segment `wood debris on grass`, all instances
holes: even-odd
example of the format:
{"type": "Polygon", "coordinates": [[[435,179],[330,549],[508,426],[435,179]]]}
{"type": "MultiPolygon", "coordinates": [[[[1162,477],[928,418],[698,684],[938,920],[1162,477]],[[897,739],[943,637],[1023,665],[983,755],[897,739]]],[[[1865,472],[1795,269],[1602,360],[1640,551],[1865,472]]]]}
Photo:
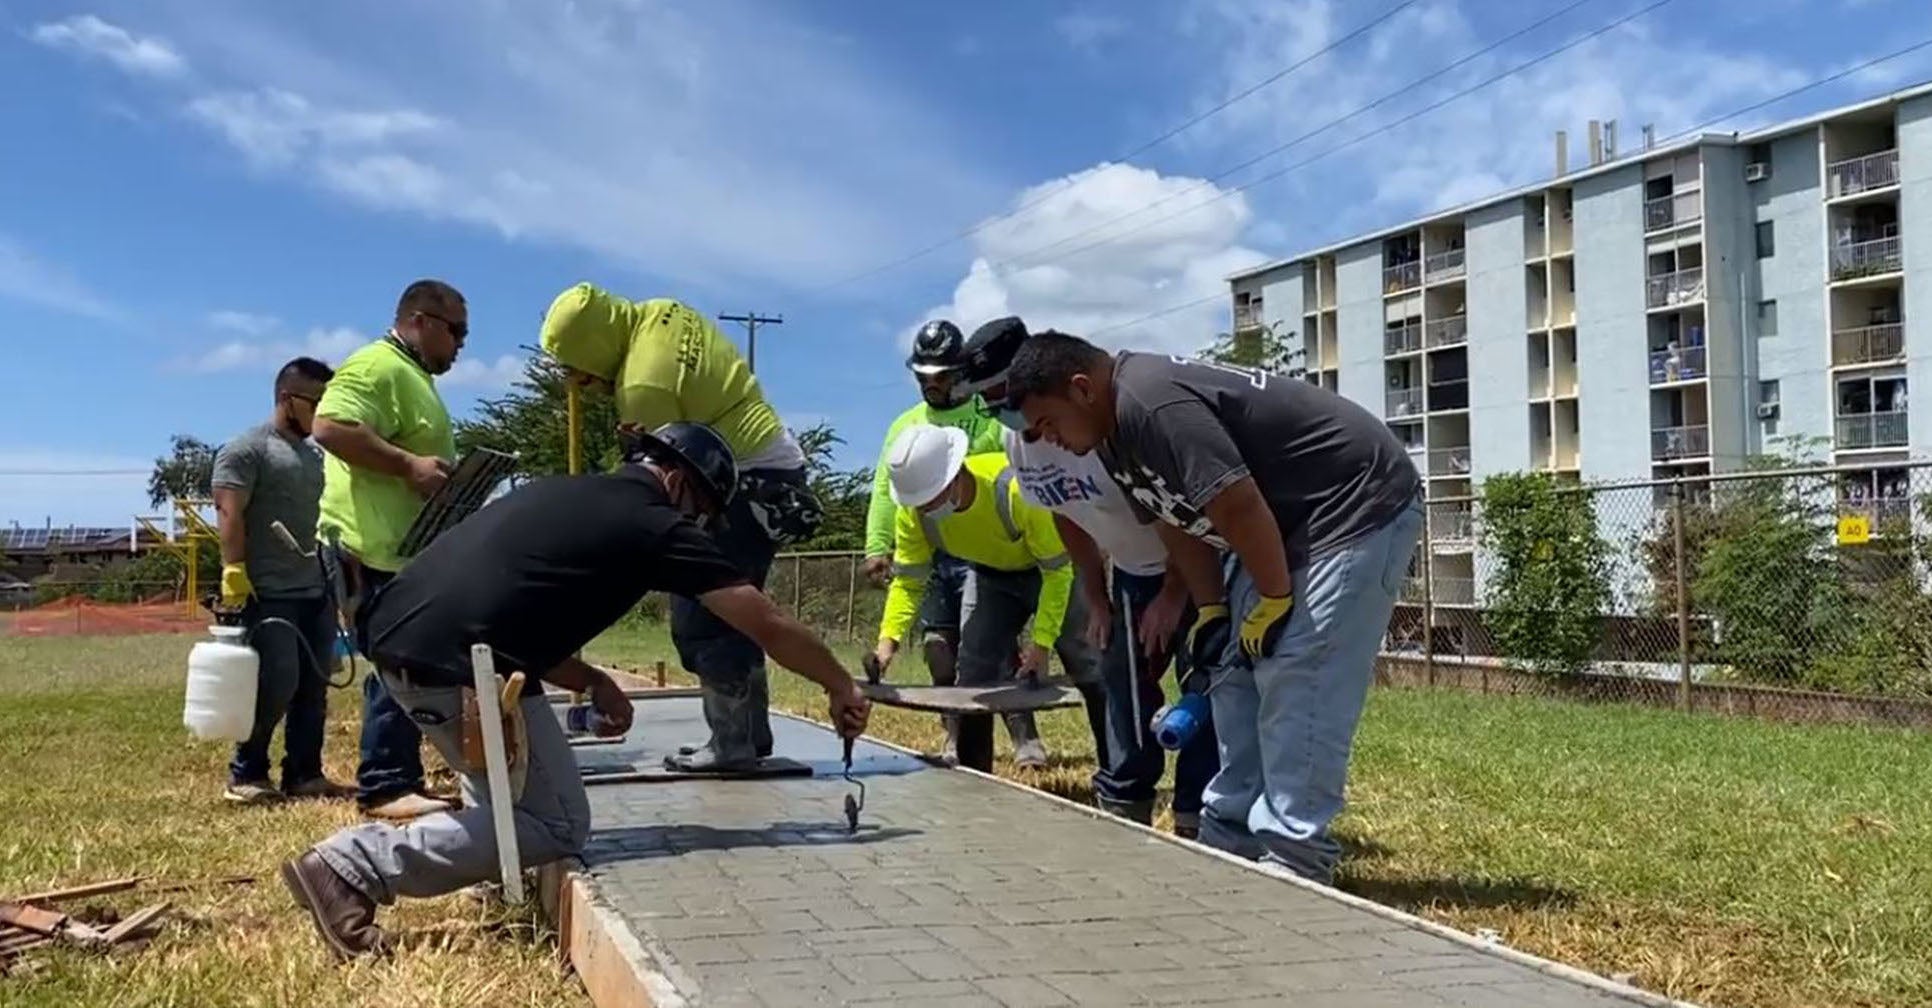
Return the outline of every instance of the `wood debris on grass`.
{"type": "Polygon", "coordinates": [[[146,905],[123,917],[112,908],[93,903],[75,907],[78,901],[144,888],[156,893],[179,892],[206,886],[249,884],[255,880],[252,876],[232,876],[150,886],[148,876],[137,876],[0,899],[0,976],[20,967],[23,954],[57,943],[103,951],[142,947],[157,931],[174,904],[166,900],[146,905]]]}

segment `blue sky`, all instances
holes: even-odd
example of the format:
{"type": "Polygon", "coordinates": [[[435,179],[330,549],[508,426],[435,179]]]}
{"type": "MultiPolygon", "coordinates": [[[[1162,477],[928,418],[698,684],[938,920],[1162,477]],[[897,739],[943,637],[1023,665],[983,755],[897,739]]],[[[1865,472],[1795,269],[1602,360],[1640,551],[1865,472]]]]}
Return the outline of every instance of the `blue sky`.
{"type": "MultiPolygon", "coordinates": [[[[1312,157],[1648,5],[1649,0],[1587,0],[1543,26],[1412,90],[1405,86],[1575,2],[1459,0],[1014,0],[973,5],[729,0],[394,0],[295,5],[226,0],[0,1],[0,339],[0,522],[119,523],[144,506],[140,476],[47,473],[144,469],[177,432],[219,441],[265,415],[272,367],[296,351],[336,359],[381,329],[402,285],[421,275],[454,281],[470,298],[473,337],[445,392],[459,415],[512,377],[546,303],[564,285],[586,278],[634,297],[678,296],[712,313],[757,310],[787,319],[760,339],[759,374],[795,426],[827,418],[850,440],[847,462],[870,461],[886,423],[916,394],[899,363],[907,331],[937,312],[968,326],[1007,312],[1120,344],[1192,350],[1226,323],[1221,298],[1139,322],[1149,314],[1217,293],[1228,271],[1546,175],[1552,131],[1616,117],[1628,144],[1647,121],[1664,137],[1932,34],[1932,8],[1905,0],[1680,0],[1417,119],[1244,191],[1237,187],[1312,157]],[[1120,156],[1397,7],[1380,25],[1161,144],[1120,156]],[[1241,172],[1225,171],[1394,92],[1396,97],[1241,172]]],[[[1718,126],[1742,128],[1859,99],[1932,77],[1924,51],[1718,126]]]]}

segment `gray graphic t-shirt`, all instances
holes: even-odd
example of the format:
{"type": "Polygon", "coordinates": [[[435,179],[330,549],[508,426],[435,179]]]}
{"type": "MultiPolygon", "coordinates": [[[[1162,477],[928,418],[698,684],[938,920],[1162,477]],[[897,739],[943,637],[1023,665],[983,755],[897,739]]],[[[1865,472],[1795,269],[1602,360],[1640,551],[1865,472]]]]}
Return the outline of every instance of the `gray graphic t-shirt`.
{"type": "Polygon", "coordinates": [[[1227,544],[1212,528],[1203,508],[1223,489],[1245,476],[1253,476],[1281,528],[1290,566],[1303,566],[1311,555],[1329,552],[1383,526],[1419,495],[1420,477],[1400,442],[1381,420],[1354,402],[1304,381],[1259,370],[1152,353],[1126,352],[1116,355],[1114,377],[1117,430],[1099,449],[1110,473],[1146,515],[1179,527],[1224,549],[1227,544]]]}
{"type": "Polygon", "coordinates": [[[251,583],[260,597],[311,597],[324,592],[317,560],[297,555],[270,527],[279,519],[306,551],[313,549],[323,482],[321,449],[308,440],[291,441],[267,422],[235,437],[219,449],[213,462],[212,487],[240,490],[249,494],[243,517],[246,537],[245,561],[251,583]]]}

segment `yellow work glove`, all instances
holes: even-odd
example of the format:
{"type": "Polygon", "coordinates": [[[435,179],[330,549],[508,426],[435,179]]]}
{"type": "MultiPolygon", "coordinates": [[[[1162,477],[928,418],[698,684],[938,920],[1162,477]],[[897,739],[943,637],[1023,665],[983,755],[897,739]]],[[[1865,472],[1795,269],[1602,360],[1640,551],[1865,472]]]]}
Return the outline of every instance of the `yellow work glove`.
{"type": "Polygon", "coordinates": [[[229,563],[222,566],[220,581],[220,594],[221,604],[227,608],[239,608],[245,604],[253,593],[253,587],[243,563],[229,563]]]}
{"type": "Polygon", "coordinates": [[[1270,653],[1275,647],[1287,625],[1293,601],[1292,596],[1275,597],[1262,595],[1240,625],[1240,642],[1243,653],[1251,663],[1270,653]]]}
{"type": "Polygon", "coordinates": [[[1229,640],[1231,625],[1230,610],[1224,602],[1200,606],[1187,639],[1188,653],[1196,670],[1211,671],[1219,668],[1229,640]]]}

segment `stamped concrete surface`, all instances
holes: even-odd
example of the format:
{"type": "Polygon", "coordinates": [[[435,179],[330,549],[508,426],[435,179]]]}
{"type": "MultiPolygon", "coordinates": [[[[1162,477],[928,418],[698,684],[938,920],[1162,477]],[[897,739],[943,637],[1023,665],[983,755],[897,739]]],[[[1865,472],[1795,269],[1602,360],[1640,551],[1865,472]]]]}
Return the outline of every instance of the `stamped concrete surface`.
{"type": "MultiPolygon", "coordinates": [[[[598,785],[589,789],[596,827],[586,859],[591,893],[609,909],[604,927],[623,929],[661,1002],[708,1006],[869,1005],[967,1006],[1148,1005],[1292,1005],[1302,1008],[1493,1006],[1568,1008],[1665,1003],[1598,987],[1461,943],[1204,852],[992,780],[932,767],[887,747],[859,742],[854,768],[868,786],[858,834],[847,834],[840,804],[853,787],[838,778],[840,742],[815,724],[774,716],[778,752],[814,765],[812,778],[598,785]]],[[[656,764],[668,750],[705,737],[697,699],[643,700],[627,743],[578,749],[586,769],[656,764]]]]}

